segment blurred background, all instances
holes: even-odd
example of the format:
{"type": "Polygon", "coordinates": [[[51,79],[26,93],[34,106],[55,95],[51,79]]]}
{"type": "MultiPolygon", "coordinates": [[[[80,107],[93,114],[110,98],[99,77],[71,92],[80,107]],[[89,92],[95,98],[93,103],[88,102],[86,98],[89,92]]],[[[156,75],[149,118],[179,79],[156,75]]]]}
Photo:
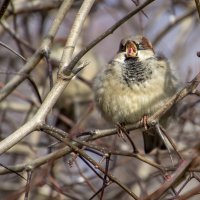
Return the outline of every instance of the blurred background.
{"type": "MultiPolygon", "coordinates": [[[[83,132],[99,129],[106,129],[116,126],[103,119],[96,108],[93,98],[92,84],[95,76],[103,70],[118,50],[121,39],[127,36],[141,34],[146,36],[153,43],[155,51],[164,56],[175,66],[176,72],[180,78],[182,87],[194,78],[200,69],[200,58],[196,55],[200,50],[200,34],[199,17],[194,0],[172,0],[166,1],[156,0],[122,25],[114,32],[99,43],[82,58],[78,65],[83,62],[88,62],[87,67],[79,73],[77,77],[71,81],[48,116],[47,123],[63,130],[75,137],[83,132]]],[[[29,199],[45,200],[56,199],[75,199],[79,200],[96,199],[101,199],[97,192],[102,186],[102,181],[86,163],[74,154],[69,154],[57,160],[51,160],[44,165],[36,168],[32,172],[29,199]]],[[[62,1],[58,0],[12,0],[0,22],[0,42],[7,45],[28,60],[39,47],[42,40],[47,34],[62,1]]],[[[0,195],[2,199],[24,199],[26,181],[21,176],[28,178],[26,170],[20,171],[20,175],[10,170],[4,171],[8,168],[37,159],[59,149],[62,145],[53,138],[42,132],[34,131],[22,141],[0,157],[0,195]]],[[[97,0],[85,22],[75,50],[74,56],[91,42],[119,20],[144,2],[140,0],[97,0]]],[[[115,176],[137,195],[143,197],[156,189],[164,180],[159,170],[135,158],[117,155],[111,157],[109,164],[109,172],[115,176]]],[[[27,80],[21,84],[4,100],[0,104],[0,135],[1,141],[32,117],[40,105],[39,101],[32,84],[27,80]]],[[[192,95],[183,99],[179,104],[179,110],[177,118],[166,131],[172,137],[179,151],[184,154],[190,149],[199,145],[200,138],[199,97],[192,95]]],[[[64,46],[78,10],[82,4],[82,0],[76,0],[62,23],[50,50],[50,62],[53,69],[53,81],[56,82],[58,68],[64,46]]],[[[23,75],[17,73],[26,62],[1,45],[0,50],[0,89],[14,77],[23,75]]],[[[51,88],[48,73],[48,64],[44,58],[29,75],[35,83],[43,100],[51,88]]],[[[186,182],[191,175],[189,172],[175,187],[164,194],[161,199],[173,199],[177,191],[181,195],[191,190],[198,185],[200,178],[197,171],[191,181],[186,182]],[[182,189],[181,187],[184,183],[189,183],[182,189]]],[[[93,141],[95,145],[113,150],[131,150],[130,143],[115,135],[93,141]]],[[[105,190],[103,199],[131,199],[131,197],[115,184],[111,183],[105,190]]],[[[164,151],[154,151],[145,157],[173,170],[173,164],[168,153],[164,151]]],[[[140,130],[132,131],[131,137],[143,155],[143,143],[140,130]]],[[[107,161],[102,160],[102,155],[86,147],[85,151],[95,160],[105,166],[107,161]]],[[[172,153],[174,165],[178,163],[177,155],[172,153]]],[[[195,195],[189,199],[196,200],[200,199],[200,195],[195,195]]],[[[4,1],[0,1],[1,7],[4,1]]]]}

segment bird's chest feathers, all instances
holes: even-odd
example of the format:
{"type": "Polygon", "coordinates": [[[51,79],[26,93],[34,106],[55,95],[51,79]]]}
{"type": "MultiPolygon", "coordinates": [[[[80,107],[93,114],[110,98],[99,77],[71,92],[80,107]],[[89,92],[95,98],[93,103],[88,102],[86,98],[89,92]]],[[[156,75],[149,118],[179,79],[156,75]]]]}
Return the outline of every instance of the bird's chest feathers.
{"type": "Polygon", "coordinates": [[[103,90],[101,90],[101,94],[100,105],[107,116],[116,122],[122,121],[131,123],[139,120],[145,115],[151,114],[161,106],[163,102],[166,97],[165,90],[165,77],[164,72],[158,70],[154,72],[151,67],[145,69],[144,66],[138,66],[134,65],[130,66],[126,65],[126,67],[129,67],[128,70],[124,68],[118,68],[112,69],[107,73],[106,77],[103,82],[103,90]]]}
{"type": "Polygon", "coordinates": [[[124,64],[121,70],[121,73],[123,77],[123,79],[130,88],[133,84],[141,84],[147,81],[152,78],[152,70],[150,66],[149,65],[145,65],[141,62],[137,61],[134,62],[127,60],[125,66],[124,64]]]}

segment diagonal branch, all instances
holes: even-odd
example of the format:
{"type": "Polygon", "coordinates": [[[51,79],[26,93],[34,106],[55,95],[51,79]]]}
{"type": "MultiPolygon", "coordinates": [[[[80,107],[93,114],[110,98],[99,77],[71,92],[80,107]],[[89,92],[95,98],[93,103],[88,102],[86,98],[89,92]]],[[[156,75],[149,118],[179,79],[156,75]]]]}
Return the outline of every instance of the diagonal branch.
{"type": "Polygon", "coordinates": [[[139,199],[141,200],[157,200],[169,189],[171,189],[169,188],[178,181],[180,177],[182,177],[185,172],[186,172],[190,165],[194,157],[194,154],[193,157],[186,161],[183,161],[182,163],[179,167],[173,174],[174,175],[170,175],[170,176],[159,188],[149,195],[144,198],[139,199]]]}
{"type": "MultiPolygon", "coordinates": [[[[29,73],[35,68],[42,58],[43,56],[43,52],[45,51],[49,51],[50,48],[52,44],[54,38],[66,14],[70,8],[73,2],[73,0],[69,0],[67,1],[63,1],[63,2],[57,14],[47,35],[44,39],[40,47],[33,55],[28,61],[21,69],[19,72],[20,74],[24,74],[29,73]]],[[[4,87],[4,88],[0,90],[0,101],[4,100],[16,87],[26,79],[26,77],[22,76],[17,76],[10,80],[4,87]]]]}
{"type": "Polygon", "coordinates": [[[165,27],[160,33],[156,35],[154,40],[151,42],[155,45],[157,45],[162,38],[170,31],[182,22],[193,15],[196,11],[196,9],[194,9],[190,10],[189,12],[187,12],[183,15],[179,17],[174,21],[168,25],[166,26],[165,27]]]}
{"type": "MultiPolygon", "coordinates": [[[[51,97],[48,101],[47,99],[45,105],[44,102],[38,111],[38,112],[32,119],[17,130],[12,134],[7,137],[7,138],[0,142],[0,154],[1,154],[13,146],[30,133],[37,129],[39,123],[40,125],[41,121],[41,118],[43,121],[46,116],[47,116],[48,112],[52,107],[61,93],[61,91],[57,92],[57,89],[59,85],[57,84],[55,88],[55,93],[53,90],[53,95],[51,94],[50,93],[51,97]],[[44,107],[45,109],[46,112],[44,112],[44,107]],[[52,101],[51,98],[54,98],[52,101]],[[55,99],[56,94],[57,96],[55,99]]],[[[26,65],[18,72],[23,74],[30,73],[38,63],[39,63],[43,56],[43,52],[46,51],[48,52],[52,44],[54,38],[66,14],[70,8],[73,2],[73,0],[64,0],[56,16],[48,34],[43,41],[40,48],[39,49],[29,60],[26,64],[26,65]]],[[[24,76],[19,76],[12,78],[0,92],[0,101],[1,101],[7,97],[20,83],[26,79],[26,77],[24,76]]],[[[61,85],[62,88],[59,90],[64,90],[65,86],[66,85],[61,85]]]]}
{"type": "Polygon", "coordinates": [[[4,2],[3,2],[1,7],[0,10],[0,19],[1,19],[6,11],[7,8],[10,2],[10,0],[4,0],[4,2]]]}
{"type": "Polygon", "coordinates": [[[85,48],[78,53],[70,63],[69,65],[64,68],[64,73],[66,73],[70,72],[73,68],[84,55],[97,44],[109,35],[111,34],[124,23],[133,16],[139,12],[148,5],[155,1],[156,0],[147,0],[147,1],[133,11],[128,14],[116,23],[97,38],[93,41],[85,48]]]}

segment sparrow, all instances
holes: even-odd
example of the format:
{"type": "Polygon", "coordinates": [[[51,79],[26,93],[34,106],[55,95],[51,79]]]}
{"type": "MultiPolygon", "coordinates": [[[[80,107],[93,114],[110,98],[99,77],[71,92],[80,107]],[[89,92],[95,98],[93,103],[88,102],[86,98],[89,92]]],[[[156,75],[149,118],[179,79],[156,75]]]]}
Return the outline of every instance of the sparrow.
{"type": "MultiPolygon", "coordinates": [[[[177,92],[178,88],[178,80],[175,71],[166,58],[157,55],[150,41],[144,36],[133,36],[122,39],[118,51],[114,57],[109,63],[106,69],[98,76],[94,82],[94,94],[96,103],[104,118],[116,124],[132,124],[141,120],[145,116],[149,117],[162,107],[171,96],[177,92]]],[[[143,134],[144,138],[147,142],[143,141],[146,154],[151,151],[156,147],[160,145],[157,138],[153,141],[151,135],[149,138],[148,134],[143,134]]]]}

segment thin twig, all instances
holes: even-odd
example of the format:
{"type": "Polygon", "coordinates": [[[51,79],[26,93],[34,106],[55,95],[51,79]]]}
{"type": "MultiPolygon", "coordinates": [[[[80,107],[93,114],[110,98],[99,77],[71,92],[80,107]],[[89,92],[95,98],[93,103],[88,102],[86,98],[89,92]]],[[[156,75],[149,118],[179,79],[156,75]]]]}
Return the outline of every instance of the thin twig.
{"type": "Polygon", "coordinates": [[[194,157],[194,154],[189,160],[185,161],[183,161],[181,165],[179,165],[178,169],[167,179],[169,180],[167,180],[157,189],[149,195],[141,199],[142,200],[157,200],[172,186],[178,181],[180,177],[182,177],[185,172],[186,172],[194,157]]]}
{"type": "Polygon", "coordinates": [[[196,6],[199,16],[200,19],[200,1],[199,0],[195,0],[196,6]]]}
{"type": "Polygon", "coordinates": [[[89,162],[88,160],[81,156],[79,156],[84,163],[96,174],[99,178],[103,180],[103,178],[94,168],[93,166],[92,168],[92,166],[89,162]]]}
{"type": "MultiPolygon", "coordinates": [[[[76,153],[78,153],[80,157],[83,157],[86,162],[88,162],[92,163],[95,168],[99,170],[105,174],[105,171],[103,167],[93,159],[89,156],[81,149],[79,147],[72,143],[72,141],[70,142],[69,138],[64,138],[55,132],[50,131],[46,132],[48,133],[55,137],[59,140],[63,142],[68,146],[76,153]]],[[[137,200],[139,198],[122,183],[115,177],[109,173],[107,173],[107,175],[109,178],[110,179],[118,185],[124,190],[131,196],[135,199],[137,200]]]]}
{"type": "Polygon", "coordinates": [[[0,10],[0,21],[6,11],[10,2],[10,0],[4,0],[4,2],[3,2],[1,7],[0,10]]]}
{"type": "MultiPolygon", "coordinates": [[[[164,173],[164,170],[162,166],[146,158],[138,153],[131,152],[125,151],[113,151],[112,149],[112,151],[104,147],[101,147],[87,143],[88,142],[78,140],[76,139],[72,139],[76,142],[82,145],[83,146],[89,147],[93,149],[97,150],[103,153],[107,153],[113,155],[119,155],[124,156],[135,157],[135,158],[140,160],[158,169],[164,173]]],[[[90,141],[89,139],[88,141],[90,141]]]]}
{"type": "Polygon", "coordinates": [[[180,160],[182,161],[183,159],[182,155],[179,153],[175,144],[173,141],[168,135],[165,130],[161,127],[162,132],[164,135],[168,140],[177,154],[180,160]]]}
{"type": "MultiPolygon", "coordinates": [[[[67,0],[69,1],[64,1],[57,14],[48,33],[42,42],[41,46],[40,47],[33,55],[29,60],[21,69],[19,72],[20,73],[28,74],[29,73],[33,70],[43,57],[43,52],[48,51],[51,47],[53,40],[67,12],[70,8],[73,2],[73,0],[67,0]]],[[[25,80],[25,77],[19,76],[21,77],[17,76],[19,77],[15,77],[8,82],[2,90],[1,88],[0,95],[0,101],[4,100],[19,84],[25,80]]]]}
{"type": "Polygon", "coordinates": [[[162,133],[160,127],[158,123],[156,123],[155,128],[157,132],[157,134],[158,134],[165,145],[169,154],[173,167],[174,165],[175,167],[174,163],[171,150],[170,149],[167,143],[167,141],[165,137],[162,133]]]}
{"type": "MultiPolygon", "coordinates": [[[[69,82],[67,82],[60,80],[50,92],[38,111],[32,119],[18,129],[17,130],[2,141],[0,143],[0,154],[1,154],[13,146],[30,133],[37,129],[39,125],[43,121],[44,121],[47,115],[69,82]]],[[[52,44],[54,38],[59,28],[62,21],[63,21],[66,14],[73,2],[73,0],[65,0],[62,4],[52,25],[48,33],[48,34],[43,41],[40,48],[39,49],[29,60],[26,64],[19,72],[22,73],[30,73],[34,68],[40,61],[43,56],[43,52],[48,51],[52,44]]],[[[25,77],[17,76],[7,83],[5,87],[0,91],[0,101],[1,101],[7,97],[24,79],[25,81],[25,77]]]]}
{"type": "MultiPolygon", "coordinates": [[[[69,148],[72,148],[72,150],[78,153],[87,160],[91,163],[99,170],[105,174],[105,171],[102,166],[98,164],[95,160],[90,157],[82,150],[72,144],[73,143],[67,142],[67,145],[71,147],[69,148]]],[[[109,178],[110,179],[118,185],[132,197],[137,200],[138,198],[127,186],[122,183],[115,177],[109,173],[107,173],[107,175],[109,178]]]]}
{"type": "Polygon", "coordinates": [[[28,200],[29,195],[30,191],[31,182],[32,176],[32,171],[31,170],[27,170],[27,181],[25,191],[25,195],[24,200],[28,200]]]}
{"type": "Polygon", "coordinates": [[[100,200],[103,200],[103,197],[105,189],[108,184],[107,180],[107,176],[109,168],[110,154],[109,154],[107,155],[106,156],[106,164],[104,177],[103,182],[101,193],[100,200]]]}
{"type": "Polygon", "coordinates": [[[35,82],[32,77],[28,74],[24,74],[16,72],[1,72],[0,70],[0,74],[4,74],[15,75],[22,76],[26,77],[26,78],[29,82],[31,86],[32,90],[33,88],[34,93],[36,96],[40,104],[41,102],[42,104],[42,101],[39,91],[35,82]]]}
{"type": "Polygon", "coordinates": [[[53,85],[53,70],[52,65],[50,61],[49,52],[46,51],[44,54],[45,59],[47,64],[48,74],[49,81],[50,91],[52,89],[53,85]]]}
{"type": "Polygon", "coordinates": [[[179,198],[177,199],[181,200],[192,199],[190,198],[196,195],[199,195],[200,187],[200,185],[197,185],[197,186],[193,188],[189,191],[184,193],[183,195],[179,196],[179,198]]]}
{"type": "Polygon", "coordinates": [[[26,180],[23,176],[14,170],[13,170],[7,166],[2,164],[1,162],[0,165],[1,166],[7,170],[11,173],[13,173],[20,177],[21,178],[25,180],[26,180]]]}
{"type": "Polygon", "coordinates": [[[27,48],[27,49],[31,51],[31,53],[35,52],[35,48],[32,47],[29,43],[22,39],[20,37],[15,31],[15,30],[12,29],[5,20],[1,20],[0,23],[3,27],[12,37],[16,42],[17,46],[19,46],[20,44],[19,50],[21,47],[21,45],[22,45],[27,48]]]}
{"type": "Polygon", "coordinates": [[[13,53],[20,58],[25,62],[27,61],[26,58],[25,58],[14,50],[12,49],[4,43],[0,41],[0,45],[4,47],[13,53]]]}
{"type": "Polygon", "coordinates": [[[152,44],[157,45],[160,40],[170,31],[178,25],[183,21],[194,14],[196,10],[197,9],[193,9],[183,15],[177,18],[174,22],[169,24],[170,25],[165,26],[163,30],[155,36],[155,38],[152,42],[152,44]]]}
{"type": "Polygon", "coordinates": [[[139,12],[144,8],[151,3],[155,1],[156,0],[147,0],[147,1],[133,11],[128,14],[116,23],[111,27],[108,29],[97,38],[93,41],[86,47],[78,53],[70,63],[68,66],[65,66],[64,71],[65,74],[67,74],[72,71],[73,68],[84,55],[97,44],[105,38],[110,34],[111,34],[124,23],[133,16],[139,12]]]}

